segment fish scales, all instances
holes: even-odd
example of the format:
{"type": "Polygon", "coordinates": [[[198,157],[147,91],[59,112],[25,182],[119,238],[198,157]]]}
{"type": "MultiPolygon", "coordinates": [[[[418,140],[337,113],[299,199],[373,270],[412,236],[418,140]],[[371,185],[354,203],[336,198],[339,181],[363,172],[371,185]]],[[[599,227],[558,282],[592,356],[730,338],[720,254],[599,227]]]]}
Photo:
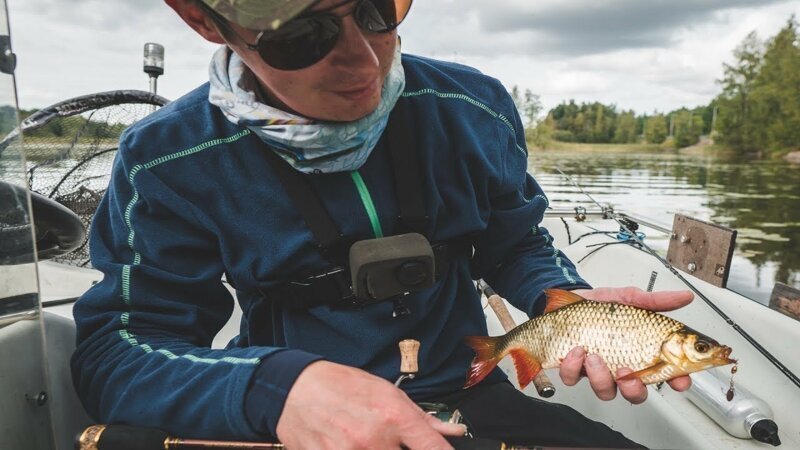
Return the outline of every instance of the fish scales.
{"type": "Polygon", "coordinates": [[[613,374],[621,367],[627,367],[636,371],[651,366],[658,360],[662,344],[666,337],[683,327],[682,323],[658,313],[621,304],[583,300],[529,321],[508,333],[504,343],[506,348],[523,347],[541,358],[542,368],[556,368],[571,349],[577,346],[583,346],[589,354],[597,354],[602,357],[613,374]]]}

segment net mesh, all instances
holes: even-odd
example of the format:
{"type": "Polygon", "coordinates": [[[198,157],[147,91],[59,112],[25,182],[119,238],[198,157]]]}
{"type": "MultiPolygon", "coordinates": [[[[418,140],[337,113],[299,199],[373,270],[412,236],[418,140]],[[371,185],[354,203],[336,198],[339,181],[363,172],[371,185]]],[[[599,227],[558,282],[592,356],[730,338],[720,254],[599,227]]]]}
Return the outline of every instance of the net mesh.
{"type": "MultiPolygon", "coordinates": [[[[108,186],[119,138],[124,129],[151,113],[157,107],[167,103],[166,99],[146,92],[134,91],[116,91],[75,98],[38,111],[24,120],[21,125],[29,186],[31,190],[59,202],[77,214],[88,231],[95,211],[108,186]]],[[[83,267],[91,267],[88,251],[88,232],[86,239],[76,250],[53,259],[58,262],[83,267]]],[[[6,140],[14,137],[12,132],[6,140]]]]}

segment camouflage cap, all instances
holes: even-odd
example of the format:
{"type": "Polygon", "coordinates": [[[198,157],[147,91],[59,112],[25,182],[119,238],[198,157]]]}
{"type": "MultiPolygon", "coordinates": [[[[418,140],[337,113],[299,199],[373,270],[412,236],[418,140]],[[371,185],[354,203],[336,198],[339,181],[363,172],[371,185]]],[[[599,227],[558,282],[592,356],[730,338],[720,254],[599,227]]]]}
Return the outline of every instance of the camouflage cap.
{"type": "Polygon", "coordinates": [[[208,6],[227,19],[245,28],[257,30],[275,30],[285,23],[319,0],[201,0],[208,6]]]}

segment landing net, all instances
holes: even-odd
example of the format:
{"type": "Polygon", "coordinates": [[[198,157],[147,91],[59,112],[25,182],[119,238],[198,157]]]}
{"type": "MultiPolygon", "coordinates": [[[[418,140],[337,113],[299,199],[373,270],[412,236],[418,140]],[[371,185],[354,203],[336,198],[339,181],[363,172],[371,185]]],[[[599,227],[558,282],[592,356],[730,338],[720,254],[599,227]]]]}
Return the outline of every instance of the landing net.
{"type": "MultiPolygon", "coordinates": [[[[77,214],[88,230],[95,211],[107,188],[120,136],[123,130],[168,102],[165,98],[147,92],[126,90],[99,93],[70,99],[40,110],[25,118],[19,127],[7,135],[0,143],[0,152],[11,145],[21,132],[23,149],[25,155],[28,183],[31,190],[55,200],[67,207],[77,214]]],[[[87,239],[75,251],[52,259],[57,262],[84,267],[91,267],[88,252],[88,232],[87,239]]]]}

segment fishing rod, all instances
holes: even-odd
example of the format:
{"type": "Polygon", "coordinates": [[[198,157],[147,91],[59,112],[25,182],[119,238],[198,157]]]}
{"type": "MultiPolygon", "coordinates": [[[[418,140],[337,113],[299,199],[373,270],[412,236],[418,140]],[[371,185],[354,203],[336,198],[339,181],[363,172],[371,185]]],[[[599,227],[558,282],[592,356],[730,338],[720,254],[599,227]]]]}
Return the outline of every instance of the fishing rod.
{"type": "MultiPolygon", "coordinates": [[[[476,285],[478,292],[486,296],[488,304],[492,309],[501,325],[506,333],[510,332],[517,325],[505,305],[503,298],[486,283],[483,279],[478,279],[476,285]]],[[[533,378],[533,383],[539,395],[544,398],[552,397],[555,394],[556,390],[549,378],[545,373],[544,370],[540,370],[538,374],[533,378]]]]}
{"type": "MultiPolygon", "coordinates": [[[[88,427],[75,438],[74,450],[192,450],[203,449],[246,450],[284,450],[285,446],[279,442],[254,442],[199,439],[188,439],[172,436],[160,429],[135,426],[111,424],[97,424],[88,427]]],[[[470,435],[455,437],[449,436],[444,438],[457,450],[525,450],[542,449],[545,447],[522,447],[510,446],[500,440],[492,439],[476,438],[470,435]]],[[[418,359],[419,341],[407,338],[398,344],[401,355],[400,376],[395,383],[397,387],[406,380],[415,378],[419,370],[418,359]]],[[[419,403],[418,405],[427,413],[444,420],[435,412],[442,412],[437,409],[440,405],[432,403],[419,403]],[[424,407],[427,405],[436,407],[432,409],[424,407]]],[[[461,413],[456,408],[446,421],[450,423],[461,423],[461,413]]],[[[446,404],[441,406],[447,408],[446,404]]]]}
{"type": "MultiPolygon", "coordinates": [[[[636,243],[657,259],[671,272],[697,295],[730,326],[735,330],[791,381],[800,389],[800,378],[784,365],[765,348],[735,322],[689,281],[685,278],[668,262],[650,247],[633,231],[628,226],[623,220],[620,220],[619,215],[612,210],[608,210],[607,215],[618,223],[621,229],[625,230],[636,243]]],[[[602,205],[598,202],[569,176],[558,167],[555,167],[556,170],[585,195],[596,205],[602,209],[602,205]]]]}
{"type": "MultiPolygon", "coordinates": [[[[266,443],[235,441],[227,441],[196,439],[184,439],[171,436],[162,430],[150,428],[119,425],[93,425],[84,430],[77,438],[75,444],[75,450],[196,450],[200,449],[249,450],[284,450],[285,446],[280,443],[266,443]]],[[[499,440],[467,437],[448,437],[444,438],[457,450],[556,450],[555,448],[540,446],[521,446],[509,445],[499,440]]]]}

